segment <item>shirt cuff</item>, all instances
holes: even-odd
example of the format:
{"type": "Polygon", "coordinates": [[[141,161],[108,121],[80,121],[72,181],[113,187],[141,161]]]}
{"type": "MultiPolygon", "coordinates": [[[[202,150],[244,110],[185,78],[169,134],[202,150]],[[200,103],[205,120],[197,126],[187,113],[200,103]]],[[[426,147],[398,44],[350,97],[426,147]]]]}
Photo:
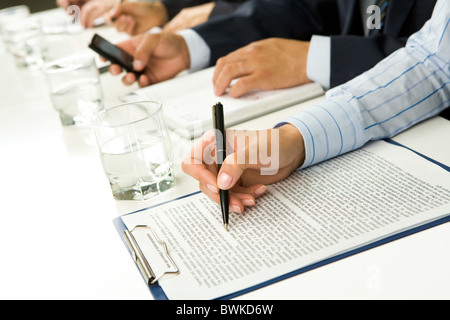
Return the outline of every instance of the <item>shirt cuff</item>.
{"type": "Polygon", "coordinates": [[[199,70],[208,67],[210,59],[210,48],[203,39],[194,30],[190,29],[187,29],[176,32],[183,37],[187,45],[189,51],[190,57],[190,67],[189,71],[191,72],[199,70]]]}
{"type": "Polygon", "coordinates": [[[356,109],[345,105],[348,103],[345,99],[333,99],[328,98],[319,104],[312,107],[286,119],[281,123],[276,126],[278,127],[287,123],[294,125],[299,130],[303,137],[305,150],[305,160],[301,168],[305,168],[356,149],[364,145],[365,141],[364,139],[365,135],[359,120],[359,115],[356,109]]]}
{"type": "Polygon", "coordinates": [[[307,62],[307,75],[309,79],[317,83],[321,84],[324,89],[327,90],[330,88],[330,82],[331,48],[331,42],[330,37],[324,36],[320,36],[314,35],[311,39],[307,62]]]}

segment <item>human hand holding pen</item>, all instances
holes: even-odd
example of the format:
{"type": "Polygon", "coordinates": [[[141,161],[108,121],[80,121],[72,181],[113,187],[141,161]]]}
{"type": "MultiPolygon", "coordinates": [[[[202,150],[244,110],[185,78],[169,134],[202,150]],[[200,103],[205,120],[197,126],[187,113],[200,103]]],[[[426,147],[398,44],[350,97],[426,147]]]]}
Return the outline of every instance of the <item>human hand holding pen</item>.
{"type": "Polygon", "coordinates": [[[257,198],[266,192],[266,185],[283,180],[302,165],[305,156],[303,138],[299,131],[293,126],[288,124],[279,128],[256,131],[230,130],[226,131],[228,155],[222,165],[220,172],[217,171],[215,148],[215,138],[214,131],[208,131],[194,147],[182,163],[183,171],[199,181],[200,190],[215,202],[220,204],[219,190],[230,190],[230,209],[236,213],[243,213],[246,206],[254,206],[257,198]],[[268,159],[263,155],[269,155],[268,159]]]}
{"type": "Polygon", "coordinates": [[[74,5],[81,7],[90,0],[57,0],[56,2],[57,6],[58,6],[66,10],[69,6],[74,5]]]}
{"type": "Polygon", "coordinates": [[[152,28],[161,26],[168,21],[168,15],[165,5],[158,1],[153,2],[123,2],[114,7],[107,15],[107,20],[114,21],[115,28],[120,32],[125,32],[131,35],[135,35],[146,32],[152,28]]]}
{"type": "Polygon", "coordinates": [[[95,22],[98,18],[102,17],[107,14],[107,12],[111,10],[115,5],[117,0],[91,0],[86,2],[82,9],[80,17],[80,24],[86,28],[91,28],[95,26],[95,22]]]}
{"type": "Polygon", "coordinates": [[[83,27],[90,28],[95,26],[95,21],[99,18],[104,16],[107,12],[113,8],[117,0],[57,0],[57,5],[62,8],[66,10],[69,6],[73,5],[77,6],[81,8],[80,22],[83,27]]]}

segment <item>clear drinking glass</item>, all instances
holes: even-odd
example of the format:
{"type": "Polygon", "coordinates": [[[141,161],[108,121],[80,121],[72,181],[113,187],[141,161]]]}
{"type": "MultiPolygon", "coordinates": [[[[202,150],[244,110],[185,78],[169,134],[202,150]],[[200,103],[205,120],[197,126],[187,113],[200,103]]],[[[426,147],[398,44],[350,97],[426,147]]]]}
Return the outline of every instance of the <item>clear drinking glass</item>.
{"type": "Polygon", "coordinates": [[[114,198],[118,200],[147,200],[175,186],[174,176],[172,166],[171,143],[163,116],[161,103],[154,101],[142,101],[123,104],[101,112],[96,116],[95,131],[103,167],[110,184],[114,198]]]}
{"type": "Polygon", "coordinates": [[[40,20],[31,17],[27,18],[10,20],[2,24],[3,36],[7,47],[14,57],[14,58],[18,67],[40,68],[44,64],[46,47],[44,37],[40,20]]]}
{"type": "Polygon", "coordinates": [[[54,108],[59,112],[60,118],[63,126],[78,125],[82,126],[89,125],[96,114],[104,109],[103,100],[103,94],[100,83],[99,73],[95,63],[94,57],[90,55],[76,55],[54,61],[46,65],[43,70],[46,76],[49,87],[54,108]]]}
{"type": "Polygon", "coordinates": [[[18,5],[20,6],[16,6],[7,8],[0,10],[0,34],[4,35],[3,34],[3,26],[15,20],[26,18],[30,15],[30,11],[28,7],[24,5],[18,5]]]}

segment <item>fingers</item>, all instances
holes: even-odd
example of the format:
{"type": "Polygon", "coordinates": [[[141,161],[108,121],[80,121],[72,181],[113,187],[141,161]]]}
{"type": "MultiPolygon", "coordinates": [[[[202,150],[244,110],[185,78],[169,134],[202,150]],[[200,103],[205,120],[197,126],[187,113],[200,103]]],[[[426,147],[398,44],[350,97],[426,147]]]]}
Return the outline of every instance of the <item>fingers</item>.
{"type": "Polygon", "coordinates": [[[231,154],[226,157],[222,164],[217,180],[217,185],[220,189],[224,190],[228,190],[234,187],[241,178],[244,173],[247,169],[254,169],[257,171],[262,167],[257,160],[254,162],[250,160],[249,152],[250,148],[242,148],[231,154]]]}
{"type": "Polygon", "coordinates": [[[141,88],[143,88],[149,86],[151,83],[150,79],[145,75],[141,75],[139,79],[138,78],[138,83],[141,88]]]}
{"type": "Polygon", "coordinates": [[[151,55],[158,44],[160,40],[160,34],[155,34],[141,38],[142,39],[138,44],[135,51],[134,56],[134,67],[136,71],[142,71],[148,63],[151,55]]]}
{"type": "MultiPolygon", "coordinates": [[[[136,36],[138,37],[133,37],[123,42],[117,44],[117,46],[129,53],[133,55],[137,51],[137,47],[138,47],[142,40],[142,36],[136,36]]],[[[123,84],[129,86],[133,84],[134,82],[138,81],[140,86],[142,87],[149,86],[150,82],[147,76],[141,75],[139,79],[137,79],[135,73],[127,73],[122,79],[123,84]]],[[[109,72],[113,75],[117,76],[122,73],[122,68],[116,64],[112,64],[109,68],[109,72]]],[[[140,64],[141,62],[136,63],[135,60],[134,67],[136,71],[141,71],[145,68],[145,64],[140,64]]]]}
{"type": "Polygon", "coordinates": [[[116,19],[123,13],[122,6],[121,4],[114,6],[108,13],[107,16],[109,20],[115,22],[116,19]]]}
{"type": "Polygon", "coordinates": [[[109,71],[111,74],[116,76],[121,74],[122,72],[122,70],[120,66],[113,64],[109,67],[109,71]]]}
{"type": "Polygon", "coordinates": [[[125,14],[129,14],[134,15],[139,8],[135,3],[131,2],[122,2],[122,3],[118,5],[111,10],[109,14],[113,20],[119,17],[120,15],[125,14]]]}
{"type": "Polygon", "coordinates": [[[118,32],[124,32],[130,35],[134,35],[138,33],[137,31],[138,27],[137,16],[142,13],[139,11],[142,7],[136,3],[130,2],[123,2],[115,7],[108,13],[108,17],[110,21],[114,22],[114,25],[118,32]]]}
{"type": "MultiPolygon", "coordinates": [[[[122,79],[122,83],[127,86],[133,85],[137,80],[139,87],[142,87],[141,88],[149,86],[151,83],[147,76],[146,75],[142,75],[137,79],[135,74],[133,73],[127,73],[122,79]]],[[[116,75],[120,74],[122,71],[122,69],[116,65],[110,67],[110,71],[114,76],[113,72],[117,72],[116,68],[119,68],[119,73],[114,74],[116,75]],[[114,68],[114,71],[111,71],[112,68],[114,68]]]]}
{"type": "Polygon", "coordinates": [[[94,21],[95,19],[99,17],[104,13],[103,10],[98,4],[94,3],[87,3],[82,9],[82,11],[80,17],[80,21],[83,27],[89,28],[93,27],[94,21]]]}
{"type": "Polygon", "coordinates": [[[131,73],[127,73],[122,79],[123,84],[127,86],[129,86],[133,84],[137,80],[135,74],[131,73]]]}
{"type": "Polygon", "coordinates": [[[244,194],[252,197],[255,199],[263,195],[267,190],[266,186],[262,184],[258,184],[251,186],[247,187],[241,186],[235,186],[232,191],[240,194],[244,194]]]}
{"type": "Polygon", "coordinates": [[[214,90],[215,88],[215,94],[219,96],[224,94],[229,86],[233,80],[249,74],[250,69],[247,63],[238,61],[239,62],[230,62],[224,58],[218,61],[215,72],[213,78],[214,90]]]}
{"type": "Polygon", "coordinates": [[[56,2],[57,6],[58,6],[64,9],[68,9],[67,8],[69,5],[69,1],[67,0],[57,0],[56,2]]]}
{"type": "Polygon", "coordinates": [[[215,193],[219,192],[217,185],[217,180],[216,171],[214,172],[210,166],[209,169],[206,165],[202,164],[192,164],[188,166],[183,166],[183,170],[186,174],[190,175],[194,178],[200,182],[200,184],[208,188],[208,190],[215,193]]]}
{"type": "Polygon", "coordinates": [[[262,79],[258,76],[259,68],[255,61],[249,53],[249,48],[242,48],[218,60],[216,66],[213,78],[214,89],[217,96],[224,95],[230,86],[230,89],[228,93],[231,97],[236,98],[240,97],[248,91],[256,89],[260,89],[260,83],[262,79]],[[235,83],[231,83],[236,79],[237,79],[235,83]]]}
{"type": "MultiPolygon", "coordinates": [[[[225,160],[222,166],[221,173],[217,177],[216,152],[214,130],[210,130],[203,135],[201,139],[193,148],[189,154],[182,163],[182,168],[184,172],[199,181],[200,190],[218,204],[220,199],[219,193],[219,189],[230,190],[230,209],[238,214],[244,212],[245,207],[255,205],[256,199],[266,192],[266,186],[260,183],[254,183],[259,179],[252,179],[253,185],[243,186],[239,181],[242,174],[248,166],[250,168],[257,165],[238,164],[234,159],[236,154],[229,155],[225,160]]],[[[227,130],[227,137],[233,137],[234,133],[232,130],[227,130]]],[[[256,174],[257,170],[253,170],[256,174]]]]}
{"type": "Polygon", "coordinates": [[[209,187],[209,188],[218,192],[217,181],[217,173],[215,155],[214,133],[211,129],[203,135],[201,139],[193,148],[188,156],[182,161],[182,170],[187,174],[191,176],[202,184],[209,187]]]}
{"type": "MultiPolygon", "coordinates": [[[[230,196],[229,205],[230,210],[236,213],[242,213],[245,211],[245,207],[254,206],[256,202],[255,197],[249,194],[241,193],[230,192],[230,196]]],[[[204,185],[200,184],[199,186],[200,190],[212,200],[218,204],[220,204],[220,196],[218,192],[215,192],[204,185]]]]}
{"type": "MultiPolygon", "coordinates": [[[[199,186],[201,191],[218,204],[220,203],[219,189],[217,186],[217,168],[215,160],[216,154],[215,155],[214,131],[210,130],[203,135],[201,139],[193,148],[188,156],[182,163],[182,168],[184,172],[199,181],[199,186]]],[[[254,205],[255,199],[252,194],[238,193],[236,194],[230,193],[230,209],[237,213],[242,213],[246,205],[254,205]]]]}
{"type": "Polygon", "coordinates": [[[238,98],[242,96],[246,93],[252,90],[258,89],[262,89],[260,83],[260,79],[257,74],[253,74],[251,75],[242,77],[237,80],[235,84],[233,84],[229,90],[228,94],[232,97],[234,98],[238,98]]]}
{"type": "MultiPolygon", "coordinates": [[[[136,82],[136,75],[132,73],[127,73],[122,79],[122,83],[127,86],[129,86],[136,82]]],[[[120,66],[115,64],[111,64],[109,68],[109,72],[113,75],[116,76],[120,75],[123,71],[121,67],[120,66]]]]}
{"type": "Polygon", "coordinates": [[[120,15],[115,22],[115,26],[117,31],[120,32],[124,32],[130,35],[134,35],[134,31],[136,24],[135,20],[130,16],[128,15],[120,15]]]}
{"type": "MultiPolygon", "coordinates": [[[[230,210],[236,213],[243,213],[246,207],[250,207],[256,205],[256,199],[264,194],[267,190],[264,185],[256,185],[251,187],[245,188],[236,188],[230,191],[230,200],[229,204],[230,206],[230,210]]],[[[199,185],[200,190],[209,197],[213,201],[220,205],[220,197],[219,192],[201,183],[199,185]]]]}

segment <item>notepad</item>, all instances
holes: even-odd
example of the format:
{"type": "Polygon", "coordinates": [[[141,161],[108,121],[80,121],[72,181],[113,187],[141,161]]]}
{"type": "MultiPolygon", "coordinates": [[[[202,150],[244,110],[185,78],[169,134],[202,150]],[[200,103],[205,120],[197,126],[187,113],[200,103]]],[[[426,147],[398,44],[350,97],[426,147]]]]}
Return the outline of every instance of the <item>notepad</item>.
{"type": "Polygon", "coordinates": [[[226,94],[219,97],[215,96],[212,82],[214,71],[214,67],[185,75],[138,90],[121,98],[126,102],[145,99],[161,101],[163,105],[163,109],[168,126],[182,136],[192,138],[200,136],[207,130],[212,128],[211,106],[220,101],[224,106],[224,113],[227,127],[282,108],[314,98],[324,93],[323,89],[319,84],[313,83],[286,89],[264,91],[260,90],[254,90],[237,99],[233,98],[226,94]]]}
{"type": "Polygon", "coordinates": [[[268,193],[257,200],[257,205],[247,209],[244,214],[230,214],[230,232],[223,228],[219,206],[200,192],[151,208],[123,216],[114,221],[122,239],[127,231],[135,246],[128,246],[152,293],[156,299],[228,299],[304,272],[433,226],[450,221],[450,175],[449,168],[437,164],[401,146],[383,141],[371,143],[363,148],[292,174],[288,179],[268,187],[268,193]]]}

